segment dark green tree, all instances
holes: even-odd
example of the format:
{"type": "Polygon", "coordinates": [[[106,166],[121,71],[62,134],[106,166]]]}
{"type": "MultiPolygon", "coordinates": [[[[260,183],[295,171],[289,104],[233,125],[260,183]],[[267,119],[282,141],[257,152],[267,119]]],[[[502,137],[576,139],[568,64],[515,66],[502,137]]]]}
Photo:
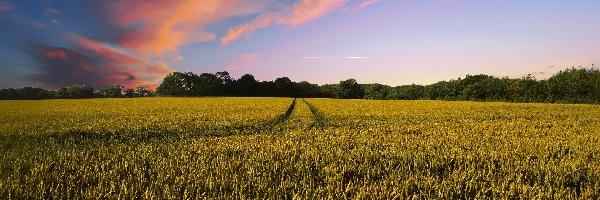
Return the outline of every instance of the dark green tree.
{"type": "Polygon", "coordinates": [[[134,89],[126,89],[124,92],[123,96],[127,98],[131,98],[136,97],[136,94],[134,89]]]}
{"type": "Polygon", "coordinates": [[[301,97],[307,97],[305,98],[314,97],[321,97],[323,96],[321,93],[317,84],[312,84],[306,81],[302,81],[296,84],[296,85],[298,92],[298,96],[301,97]]]}
{"type": "Polygon", "coordinates": [[[295,85],[296,84],[287,77],[280,77],[282,78],[277,78],[274,82],[276,89],[275,95],[278,96],[292,97],[296,96],[295,85]]]}
{"type": "Polygon", "coordinates": [[[322,97],[332,98],[336,98],[336,96],[337,84],[326,84],[319,86],[319,91],[322,97]]]}
{"type": "Polygon", "coordinates": [[[390,93],[389,91],[387,98],[389,99],[404,100],[412,100],[425,99],[427,98],[425,92],[425,86],[413,84],[412,85],[408,85],[398,86],[390,89],[390,93]]]}
{"type": "Polygon", "coordinates": [[[597,102],[600,100],[600,96],[598,90],[600,90],[600,70],[593,68],[589,69],[585,68],[573,68],[562,70],[548,79],[547,81],[549,92],[549,97],[552,101],[559,102],[583,103],[592,102],[597,102]]]}
{"type": "Polygon", "coordinates": [[[17,99],[18,99],[17,90],[14,88],[4,88],[0,89],[0,99],[4,100],[17,99]]]}
{"type": "Polygon", "coordinates": [[[65,88],[65,90],[60,91],[62,92],[66,92],[60,95],[63,95],[62,98],[72,98],[76,99],[81,98],[91,98],[95,97],[94,89],[92,87],[84,85],[70,85],[65,88]]]}
{"type": "Polygon", "coordinates": [[[387,98],[388,94],[390,91],[390,87],[386,85],[378,84],[370,84],[366,86],[364,90],[364,98],[367,99],[373,99],[382,100],[387,98]]]}
{"type": "Polygon", "coordinates": [[[237,90],[237,94],[241,96],[256,96],[258,88],[258,82],[254,77],[254,76],[249,74],[245,74],[236,81],[237,90]]]}
{"type": "Polygon", "coordinates": [[[195,74],[190,72],[186,73],[174,72],[169,74],[164,78],[162,83],[159,86],[156,91],[159,95],[168,96],[191,96],[191,90],[193,85],[193,81],[195,74]]]}
{"type": "Polygon", "coordinates": [[[230,72],[224,71],[222,72],[217,72],[216,75],[219,79],[221,82],[222,87],[220,90],[220,95],[225,96],[233,96],[235,93],[235,80],[232,79],[229,73],[230,72]]]}
{"type": "Polygon", "coordinates": [[[135,96],[140,97],[146,97],[153,96],[153,92],[150,90],[145,89],[145,87],[143,86],[138,86],[135,90],[135,96]]]}
{"type": "Polygon", "coordinates": [[[359,99],[363,97],[364,93],[360,85],[359,85],[355,79],[348,79],[344,81],[340,81],[340,82],[336,89],[335,94],[337,98],[344,99],[359,99]]]}
{"type": "Polygon", "coordinates": [[[196,84],[193,85],[193,90],[195,95],[198,96],[218,96],[221,88],[222,88],[222,81],[217,75],[209,73],[203,73],[198,76],[196,84]]]}
{"type": "Polygon", "coordinates": [[[491,76],[485,75],[479,75],[471,76],[467,75],[467,77],[460,82],[463,87],[461,95],[461,99],[466,100],[477,100],[498,101],[502,101],[506,99],[506,91],[505,81],[491,76]]]}
{"type": "Polygon", "coordinates": [[[122,85],[118,84],[115,84],[111,85],[101,89],[100,92],[104,97],[112,98],[116,98],[123,97],[123,92],[124,88],[122,85]]]}

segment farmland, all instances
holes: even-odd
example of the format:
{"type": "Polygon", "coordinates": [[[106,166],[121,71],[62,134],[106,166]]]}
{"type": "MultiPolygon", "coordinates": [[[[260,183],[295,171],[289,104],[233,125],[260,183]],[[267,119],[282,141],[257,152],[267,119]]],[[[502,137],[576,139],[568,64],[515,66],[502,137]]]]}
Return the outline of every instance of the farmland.
{"type": "Polygon", "coordinates": [[[0,101],[0,198],[34,199],[63,198],[192,198],[204,197],[227,198],[321,198],[396,199],[507,198],[600,199],[600,105],[539,104],[429,101],[391,101],[275,98],[139,98],[130,99],[45,100],[35,101],[0,101]]]}

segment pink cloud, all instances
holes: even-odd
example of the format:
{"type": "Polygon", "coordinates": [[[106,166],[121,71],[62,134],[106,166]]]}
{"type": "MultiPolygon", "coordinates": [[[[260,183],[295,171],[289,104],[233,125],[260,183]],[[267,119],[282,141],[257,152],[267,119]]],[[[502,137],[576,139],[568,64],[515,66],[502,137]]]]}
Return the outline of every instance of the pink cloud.
{"type": "Polygon", "coordinates": [[[305,56],[304,59],[370,59],[373,57],[357,56],[305,56]]]}
{"type": "Polygon", "coordinates": [[[156,82],[162,79],[167,74],[173,71],[165,62],[151,62],[135,56],[125,51],[111,47],[106,44],[99,42],[70,33],[69,38],[88,51],[90,51],[96,55],[102,57],[110,70],[125,72],[136,78],[137,79],[123,83],[125,87],[132,88],[141,85],[143,85],[152,89],[156,87],[156,82]]]}
{"type": "Polygon", "coordinates": [[[257,53],[248,53],[241,56],[241,57],[229,63],[227,67],[227,70],[233,71],[237,70],[241,68],[245,68],[255,66],[257,63],[259,58],[259,54],[257,53]]]}
{"type": "MultiPolygon", "coordinates": [[[[46,56],[52,59],[63,59],[76,71],[80,69],[100,69],[98,78],[94,78],[95,82],[108,83],[119,83],[128,88],[143,85],[151,89],[156,88],[158,82],[167,74],[173,71],[165,62],[156,60],[166,60],[170,62],[178,62],[185,58],[178,53],[178,46],[192,42],[204,42],[216,39],[215,35],[205,30],[207,25],[219,22],[225,18],[258,13],[262,11],[267,2],[262,0],[181,0],[177,1],[167,0],[118,0],[108,3],[107,9],[113,17],[114,25],[123,30],[113,45],[74,34],[68,34],[68,38],[76,43],[81,52],[73,52],[72,54],[82,58],[89,58],[86,62],[76,62],[71,60],[68,54],[62,54],[58,52],[49,52],[46,56]]],[[[236,67],[251,66],[258,54],[243,55],[239,61],[231,63],[236,67]]],[[[61,13],[55,9],[46,9],[44,15],[54,23],[62,24],[56,19],[51,16],[61,13]]]]}
{"type": "MultiPolygon", "coordinates": [[[[88,73],[92,73],[97,72],[97,69],[91,64],[91,60],[86,57],[81,55],[77,53],[66,49],[50,47],[44,47],[44,54],[48,59],[59,60],[64,63],[71,63],[75,65],[71,65],[80,70],[72,70],[76,73],[80,73],[82,71],[88,73]]],[[[65,64],[68,65],[70,64],[65,64]]]]}
{"type": "Polygon", "coordinates": [[[223,47],[240,38],[247,38],[254,32],[257,30],[269,27],[274,23],[281,25],[292,27],[297,27],[308,22],[313,21],[330,13],[336,10],[345,4],[348,0],[300,0],[294,4],[292,8],[285,8],[279,11],[274,12],[270,11],[262,13],[253,20],[251,22],[239,25],[228,30],[227,34],[220,39],[223,47]]]}
{"type": "Polygon", "coordinates": [[[278,14],[273,13],[262,13],[252,21],[229,29],[226,35],[220,39],[222,46],[225,46],[234,41],[240,38],[246,38],[250,36],[254,32],[259,29],[265,28],[270,26],[278,14]]]}
{"type": "Polygon", "coordinates": [[[97,60],[98,56],[85,52],[75,51],[70,49],[45,45],[36,45],[34,49],[36,53],[32,56],[36,56],[40,64],[35,66],[40,69],[40,73],[31,74],[26,77],[30,80],[34,80],[37,82],[42,82],[49,87],[58,87],[73,84],[89,84],[98,87],[119,83],[126,87],[131,88],[147,83],[142,79],[124,69],[115,66],[110,62],[106,62],[102,60],[97,60]]]}
{"type": "Polygon", "coordinates": [[[176,54],[178,55],[175,55],[171,57],[171,61],[178,62],[184,60],[184,57],[180,55],[176,54]]]}
{"type": "Polygon", "coordinates": [[[348,0],[299,0],[293,7],[291,13],[287,16],[283,18],[278,19],[277,22],[279,24],[295,27],[299,26],[303,24],[317,19],[326,15],[340,7],[345,4],[348,0]]]}
{"type": "Polygon", "coordinates": [[[361,3],[357,5],[352,7],[348,7],[344,9],[344,12],[355,12],[363,9],[373,4],[378,2],[380,0],[366,0],[361,3]]]}
{"type": "Polygon", "coordinates": [[[46,57],[53,59],[59,59],[63,60],[68,59],[68,57],[66,51],[58,50],[49,50],[44,53],[46,57]]]}
{"type": "Polygon", "coordinates": [[[205,26],[218,21],[226,17],[251,14],[259,12],[265,4],[258,1],[240,0],[230,0],[226,1],[218,0],[182,0],[178,1],[166,0],[144,1],[146,0],[122,0],[112,6],[117,23],[121,26],[126,27],[130,27],[134,26],[138,28],[130,28],[119,40],[119,44],[126,48],[137,51],[145,56],[159,56],[168,53],[172,53],[177,51],[178,46],[191,42],[204,42],[216,39],[215,35],[204,30],[205,26]]]}

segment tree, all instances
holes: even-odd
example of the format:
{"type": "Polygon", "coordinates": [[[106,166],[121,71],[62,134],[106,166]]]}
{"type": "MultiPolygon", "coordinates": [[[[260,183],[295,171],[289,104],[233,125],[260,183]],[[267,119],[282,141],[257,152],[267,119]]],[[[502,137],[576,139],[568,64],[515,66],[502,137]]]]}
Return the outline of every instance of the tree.
{"type": "Polygon", "coordinates": [[[238,91],[238,95],[243,96],[255,96],[255,95],[257,91],[258,81],[255,80],[254,76],[253,76],[249,74],[245,74],[236,81],[236,83],[238,91]]]}
{"type": "Polygon", "coordinates": [[[337,86],[338,88],[337,84],[325,84],[320,86],[319,87],[319,91],[323,98],[324,97],[331,98],[335,98],[336,96],[337,86]]]}
{"type": "Polygon", "coordinates": [[[363,97],[364,93],[362,89],[355,79],[348,79],[344,81],[340,81],[340,82],[336,89],[335,94],[337,98],[346,99],[359,99],[363,97]]]}
{"type": "Polygon", "coordinates": [[[387,99],[406,100],[414,100],[423,99],[427,98],[425,87],[425,86],[420,85],[412,84],[411,85],[407,85],[399,86],[392,88],[390,90],[388,94],[387,99]]]}
{"type": "Polygon", "coordinates": [[[58,98],[60,99],[65,98],[69,98],[68,92],[67,89],[68,88],[63,87],[56,89],[54,92],[54,98],[58,98]]]}
{"type": "Polygon", "coordinates": [[[217,78],[221,81],[221,84],[220,95],[227,96],[231,96],[235,94],[235,80],[232,79],[229,73],[230,72],[224,71],[222,72],[217,72],[216,74],[217,78]]]}
{"type": "Polygon", "coordinates": [[[195,84],[193,90],[194,90],[194,94],[198,96],[215,96],[219,95],[219,90],[221,89],[222,85],[222,80],[218,78],[219,77],[214,74],[208,73],[202,73],[197,79],[197,84],[195,84]]]}
{"type": "Polygon", "coordinates": [[[17,99],[17,90],[14,88],[2,88],[4,89],[0,89],[0,99],[4,100],[17,99]]]}
{"type": "Polygon", "coordinates": [[[312,84],[306,81],[302,81],[296,84],[296,87],[298,91],[298,96],[301,97],[309,98],[312,97],[320,97],[324,96],[322,95],[318,85],[316,84],[312,84]]]}
{"type": "MultiPolygon", "coordinates": [[[[587,103],[600,101],[600,70],[594,68],[590,69],[582,68],[572,68],[560,72],[547,80],[537,80],[530,75],[519,79],[499,78],[483,74],[477,75],[467,75],[466,77],[448,81],[442,81],[425,86],[412,84],[394,87],[378,84],[359,85],[354,78],[342,81],[338,84],[327,84],[320,86],[305,81],[298,83],[294,82],[287,77],[281,77],[271,81],[258,81],[249,73],[236,80],[232,79],[228,72],[224,71],[213,74],[205,73],[199,75],[189,72],[184,73],[176,72],[167,75],[157,90],[160,95],[187,96],[236,96],[275,96],[353,98],[382,99],[404,99],[408,100],[419,99],[462,100],[497,101],[517,101],[538,102],[545,101],[576,102],[587,103]]],[[[57,97],[68,97],[69,91],[60,88],[53,93],[57,97]]],[[[4,90],[5,97],[10,94],[11,90],[4,90]]],[[[136,94],[143,93],[136,90],[136,94]]]]}
{"type": "Polygon", "coordinates": [[[44,99],[51,98],[52,94],[48,91],[38,87],[24,87],[22,88],[6,88],[0,89],[0,99],[9,100],[21,100],[19,99],[25,100],[44,99]]]}
{"type": "Polygon", "coordinates": [[[462,91],[461,98],[465,100],[489,100],[500,101],[506,99],[506,94],[504,81],[500,79],[491,76],[485,75],[468,76],[460,83],[463,83],[464,88],[462,91]]]}
{"type": "Polygon", "coordinates": [[[450,98],[449,94],[450,95],[454,94],[453,93],[451,89],[450,84],[448,81],[439,81],[439,82],[429,85],[425,86],[425,95],[427,99],[437,100],[448,99],[450,98]]]}
{"type": "Polygon", "coordinates": [[[136,97],[136,94],[134,89],[128,89],[124,91],[123,97],[130,98],[136,97]]]}
{"type": "Polygon", "coordinates": [[[539,88],[543,84],[541,81],[537,81],[534,76],[530,74],[526,76],[518,79],[514,79],[506,80],[506,91],[507,99],[511,101],[524,102],[535,102],[544,101],[546,98],[545,92],[546,93],[545,88],[539,88]]]}
{"type": "Polygon", "coordinates": [[[106,97],[111,98],[118,98],[123,96],[123,92],[124,88],[122,85],[118,84],[114,84],[112,85],[111,85],[101,89],[100,92],[100,93],[106,97]]]}
{"type": "Polygon", "coordinates": [[[576,68],[573,67],[569,69],[562,70],[548,79],[547,81],[549,92],[549,98],[553,101],[580,103],[591,102],[598,102],[600,98],[599,89],[600,91],[600,70],[596,69],[576,68]]]}
{"type": "Polygon", "coordinates": [[[295,91],[295,84],[287,77],[280,77],[282,78],[277,78],[274,82],[276,89],[276,96],[294,97],[296,92],[295,91]]]}
{"type": "Polygon", "coordinates": [[[153,96],[153,92],[150,90],[145,89],[145,87],[143,86],[138,86],[135,90],[135,96],[140,97],[146,97],[153,96]]]}
{"type": "Polygon", "coordinates": [[[277,88],[274,82],[272,81],[260,81],[262,82],[258,82],[255,92],[253,96],[272,97],[277,96],[277,88]]]}
{"type": "Polygon", "coordinates": [[[191,96],[190,92],[192,85],[193,87],[192,81],[194,74],[190,72],[186,73],[174,72],[169,74],[164,78],[162,83],[159,86],[156,91],[159,94],[165,96],[191,96]]]}
{"type": "Polygon", "coordinates": [[[91,98],[95,97],[94,89],[92,87],[84,85],[71,85],[64,88],[66,89],[60,92],[65,92],[65,93],[60,95],[65,95],[61,98],[91,98]]]}
{"type": "Polygon", "coordinates": [[[385,85],[379,84],[370,84],[366,86],[364,92],[364,98],[367,99],[374,99],[381,100],[386,99],[390,90],[390,87],[385,85]]]}

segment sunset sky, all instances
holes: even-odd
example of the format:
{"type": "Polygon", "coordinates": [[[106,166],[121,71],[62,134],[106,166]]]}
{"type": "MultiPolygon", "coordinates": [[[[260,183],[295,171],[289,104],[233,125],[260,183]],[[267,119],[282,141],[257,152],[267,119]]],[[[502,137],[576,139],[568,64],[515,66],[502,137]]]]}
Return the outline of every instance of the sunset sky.
{"type": "Polygon", "coordinates": [[[531,73],[540,79],[571,66],[600,65],[600,1],[596,0],[306,0],[68,0],[0,0],[0,87],[37,86],[51,88],[73,84],[86,84],[98,87],[119,82],[128,88],[143,85],[153,88],[171,71],[191,72],[195,73],[229,71],[235,79],[249,72],[259,80],[273,80],[284,75],[295,81],[307,81],[318,84],[333,83],[353,77],[360,83],[380,83],[394,86],[414,83],[429,84],[442,80],[456,79],[467,74],[485,74],[497,76],[521,77],[531,73]]]}

